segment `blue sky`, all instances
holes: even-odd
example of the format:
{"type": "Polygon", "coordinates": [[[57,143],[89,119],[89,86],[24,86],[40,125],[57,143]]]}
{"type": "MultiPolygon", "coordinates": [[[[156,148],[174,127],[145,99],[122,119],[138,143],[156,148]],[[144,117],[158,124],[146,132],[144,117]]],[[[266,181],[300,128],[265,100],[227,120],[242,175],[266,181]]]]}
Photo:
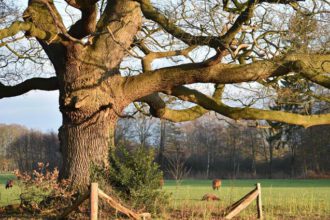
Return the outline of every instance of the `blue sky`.
{"type": "Polygon", "coordinates": [[[61,115],[59,111],[58,98],[58,92],[56,91],[48,92],[36,91],[32,91],[28,93],[17,97],[0,99],[0,123],[11,124],[13,123],[23,125],[29,128],[41,130],[46,132],[51,130],[56,132],[61,124],[61,115]]]}

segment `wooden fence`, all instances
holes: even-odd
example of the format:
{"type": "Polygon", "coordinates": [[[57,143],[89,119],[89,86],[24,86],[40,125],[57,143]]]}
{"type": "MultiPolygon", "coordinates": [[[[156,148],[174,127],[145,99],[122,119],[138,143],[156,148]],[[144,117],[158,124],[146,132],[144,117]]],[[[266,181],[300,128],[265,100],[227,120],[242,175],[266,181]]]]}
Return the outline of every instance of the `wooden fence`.
{"type": "Polygon", "coordinates": [[[77,209],[79,205],[81,205],[86,199],[90,198],[90,220],[97,220],[98,218],[98,201],[99,197],[103,199],[112,207],[117,211],[118,211],[126,215],[131,219],[137,220],[141,220],[151,219],[151,214],[149,213],[137,213],[129,209],[121,204],[98,188],[98,183],[92,183],[89,192],[81,197],[80,199],[76,201],[76,203],[72,206],[66,209],[60,217],[60,219],[62,219],[66,217],[73,211],[77,209]]]}
{"type": "MultiPolygon", "coordinates": [[[[133,211],[122,205],[109,196],[100,189],[98,187],[98,183],[92,183],[89,192],[83,196],[72,206],[66,209],[60,217],[61,219],[66,217],[87,199],[90,198],[90,220],[98,220],[98,201],[99,197],[103,199],[112,207],[116,210],[126,215],[130,218],[136,220],[141,220],[151,219],[151,213],[137,213],[133,211]]],[[[224,219],[231,219],[243,210],[256,199],[257,207],[258,219],[262,219],[263,217],[261,195],[261,188],[260,183],[256,183],[256,188],[247,194],[242,198],[233,204],[228,207],[224,212],[224,219]]]]}
{"type": "Polygon", "coordinates": [[[256,188],[254,189],[242,198],[230,206],[225,210],[225,219],[231,219],[247,207],[254,200],[256,200],[257,206],[258,219],[263,219],[262,205],[261,196],[261,187],[260,183],[256,183],[256,188]]]}

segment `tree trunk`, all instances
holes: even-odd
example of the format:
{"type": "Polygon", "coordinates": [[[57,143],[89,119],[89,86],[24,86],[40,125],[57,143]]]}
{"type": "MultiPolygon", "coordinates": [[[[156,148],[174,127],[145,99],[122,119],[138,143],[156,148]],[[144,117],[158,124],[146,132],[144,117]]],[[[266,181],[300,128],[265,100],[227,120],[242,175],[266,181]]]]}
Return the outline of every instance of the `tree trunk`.
{"type": "Polygon", "coordinates": [[[252,131],[250,131],[251,148],[252,159],[251,168],[253,178],[254,176],[255,178],[257,174],[256,165],[256,151],[255,147],[254,138],[252,131]]]}
{"type": "Polygon", "coordinates": [[[210,164],[210,153],[209,146],[207,146],[207,165],[206,174],[206,178],[209,179],[209,178],[210,174],[209,176],[210,164]]]}
{"type": "Polygon", "coordinates": [[[295,146],[291,146],[291,155],[290,170],[291,170],[290,174],[291,178],[294,178],[295,176],[295,168],[296,152],[296,148],[295,146]]]}
{"type": "Polygon", "coordinates": [[[165,166],[164,168],[164,158],[165,146],[166,130],[166,121],[162,119],[160,121],[160,145],[158,159],[161,169],[164,170],[165,166]]]}
{"type": "Polygon", "coordinates": [[[236,145],[237,143],[235,138],[233,138],[232,147],[233,145],[232,150],[232,158],[233,168],[232,173],[233,177],[231,178],[236,179],[237,169],[237,160],[236,155],[237,157],[236,153],[237,155],[236,149],[236,145]]]}
{"type": "MultiPolygon", "coordinates": [[[[321,172],[320,171],[319,157],[317,156],[319,155],[317,147],[318,145],[318,138],[313,137],[313,132],[315,135],[318,131],[318,129],[316,129],[312,127],[312,128],[309,129],[309,138],[311,141],[313,146],[312,149],[312,159],[314,167],[314,171],[317,173],[321,172]]],[[[320,131],[319,133],[321,133],[320,131]]]]}
{"type": "Polygon", "coordinates": [[[269,146],[269,177],[271,180],[273,176],[272,175],[273,168],[272,170],[273,162],[273,143],[270,143],[269,146]]]}
{"type": "MultiPolygon", "coordinates": [[[[86,188],[90,183],[90,171],[92,165],[101,166],[107,166],[109,146],[114,145],[114,134],[116,123],[118,116],[122,111],[124,106],[123,101],[117,101],[115,97],[118,89],[112,85],[115,79],[104,80],[105,71],[97,67],[81,62],[77,58],[81,58],[83,49],[80,45],[72,45],[67,52],[67,60],[65,66],[65,72],[59,76],[64,80],[60,80],[60,108],[62,115],[62,125],[59,131],[59,137],[61,150],[63,157],[63,163],[60,175],[60,179],[69,179],[74,188],[86,188]]],[[[87,60],[88,58],[84,57],[80,60],[87,60]]]]}
{"type": "Polygon", "coordinates": [[[111,145],[113,146],[114,129],[116,124],[116,117],[113,113],[109,116],[105,116],[106,113],[102,112],[97,114],[97,118],[102,118],[104,119],[85,124],[75,125],[71,125],[65,122],[59,130],[59,136],[63,158],[63,162],[60,179],[71,179],[73,187],[84,188],[90,184],[90,174],[91,166],[93,165],[106,167],[108,164],[108,155],[111,145]]]}

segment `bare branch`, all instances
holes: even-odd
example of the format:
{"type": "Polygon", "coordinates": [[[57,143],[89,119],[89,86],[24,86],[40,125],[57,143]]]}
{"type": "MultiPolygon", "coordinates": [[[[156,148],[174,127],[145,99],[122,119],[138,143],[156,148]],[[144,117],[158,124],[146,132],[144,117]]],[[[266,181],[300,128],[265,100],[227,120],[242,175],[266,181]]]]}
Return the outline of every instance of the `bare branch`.
{"type": "Polygon", "coordinates": [[[219,36],[195,36],[185,31],[178,27],[175,23],[171,21],[158,11],[154,8],[149,0],[135,0],[140,3],[142,12],[146,18],[156,22],[160,25],[169,33],[175,37],[181,40],[185,43],[189,45],[208,45],[211,47],[217,48],[221,46],[222,46],[222,42],[219,36]]]}
{"type": "Polygon", "coordinates": [[[146,71],[150,71],[152,70],[151,66],[152,62],[156,59],[173,56],[177,56],[181,55],[184,56],[188,56],[189,52],[190,52],[196,48],[196,46],[191,46],[187,48],[182,50],[169,51],[163,52],[153,52],[149,51],[149,52],[144,58],[143,56],[142,62],[143,70],[146,71]]]}
{"type": "Polygon", "coordinates": [[[32,78],[25,81],[19,84],[12,86],[5,86],[4,84],[0,83],[0,98],[19,96],[32,90],[41,90],[48,91],[57,90],[58,88],[58,82],[57,77],[51,77],[49,78],[32,78]]]}
{"type": "Polygon", "coordinates": [[[234,38],[236,35],[241,29],[244,23],[248,22],[251,18],[252,18],[255,6],[257,1],[253,0],[249,0],[247,6],[247,7],[238,17],[233,25],[222,37],[222,39],[225,44],[229,44],[234,38]]]}

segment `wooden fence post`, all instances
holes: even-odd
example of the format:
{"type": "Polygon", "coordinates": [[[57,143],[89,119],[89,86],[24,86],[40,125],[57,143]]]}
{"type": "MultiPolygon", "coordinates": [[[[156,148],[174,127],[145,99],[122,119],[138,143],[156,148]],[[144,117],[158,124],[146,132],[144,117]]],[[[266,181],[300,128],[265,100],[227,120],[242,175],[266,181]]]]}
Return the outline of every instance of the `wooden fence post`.
{"type": "Polygon", "coordinates": [[[90,199],[90,220],[97,220],[98,218],[98,183],[93,183],[91,184],[90,199]]]}
{"type": "Polygon", "coordinates": [[[261,196],[261,187],[260,183],[257,183],[258,196],[256,201],[257,203],[257,209],[258,215],[258,219],[263,219],[262,203],[261,196]]]}

